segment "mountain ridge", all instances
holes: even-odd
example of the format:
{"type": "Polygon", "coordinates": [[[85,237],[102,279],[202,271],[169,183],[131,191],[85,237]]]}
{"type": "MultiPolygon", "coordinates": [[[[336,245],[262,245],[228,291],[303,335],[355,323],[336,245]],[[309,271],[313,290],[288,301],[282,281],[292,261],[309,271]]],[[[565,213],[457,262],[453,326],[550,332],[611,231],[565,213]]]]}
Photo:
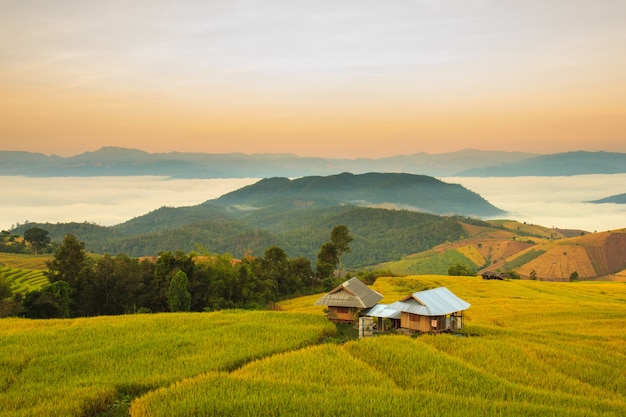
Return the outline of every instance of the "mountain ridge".
{"type": "Polygon", "coordinates": [[[0,151],[0,175],[23,175],[37,177],[76,176],[147,175],[166,176],[176,178],[260,178],[280,176],[297,177],[316,175],[327,175],[345,171],[356,173],[374,172],[403,172],[436,176],[452,176],[460,170],[490,166],[501,161],[514,162],[538,155],[533,153],[497,151],[483,151],[471,149],[439,154],[418,153],[379,158],[337,158],[305,157],[292,154],[197,153],[185,152],[151,153],[140,150],[109,146],[70,157],[65,157],[20,151],[0,151]]]}

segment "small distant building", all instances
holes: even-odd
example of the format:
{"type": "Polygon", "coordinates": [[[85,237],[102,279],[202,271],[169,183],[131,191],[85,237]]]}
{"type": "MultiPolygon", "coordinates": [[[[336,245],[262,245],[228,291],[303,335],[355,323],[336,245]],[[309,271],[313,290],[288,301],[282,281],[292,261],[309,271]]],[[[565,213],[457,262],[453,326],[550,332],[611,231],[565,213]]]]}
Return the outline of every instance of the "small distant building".
{"type": "Polygon", "coordinates": [[[346,281],[315,302],[314,305],[323,306],[328,306],[328,311],[327,316],[331,321],[340,322],[356,322],[361,312],[376,305],[383,297],[383,295],[371,289],[356,277],[346,281]]]}
{"type": "Polygon", "coordinates": [[[382,331],[386,330],[381,326],[385,319],[390,319],[393,328],[422,332],[435,332],[456,331],[462,328],[464,321],[464,316],[463,312],[469,308],[470,304],[461,299],[444,287],[416,292],[390,305],[378,304],[361,313],[365,316],[378,318],[378,326],[382,331]]]}

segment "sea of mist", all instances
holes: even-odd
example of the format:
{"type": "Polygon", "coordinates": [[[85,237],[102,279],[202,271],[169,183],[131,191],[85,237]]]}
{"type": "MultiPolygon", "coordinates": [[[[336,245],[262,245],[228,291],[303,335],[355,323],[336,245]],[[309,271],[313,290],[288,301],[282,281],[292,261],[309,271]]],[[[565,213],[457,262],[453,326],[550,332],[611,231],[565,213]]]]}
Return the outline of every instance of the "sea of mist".
{"type": "MultiPolygon", "coordinates": [[[[252,178],[220,179],[171,179],[153,176],[115,177],[75,177],[37,178],[17,176],[0,177],[0,191],[3,197],[0,206],[0,229],[7,230],[18,224],[29,222],[88,222],[108,226],[118,224],[164,206],[174,207],[195,205],[258,181],[252,178]]],[[[468,178],[464,177],[442,178],[445,182],[460,184],[482,196],[493,204],[509,213],[503,217],[548,227],[581,229],[592,232],[622,228],[626,227],[626,205],[585,203],[588,201],[626,192],[626,174],[609,175],[588,175],[565,177],[468,178]]]]}

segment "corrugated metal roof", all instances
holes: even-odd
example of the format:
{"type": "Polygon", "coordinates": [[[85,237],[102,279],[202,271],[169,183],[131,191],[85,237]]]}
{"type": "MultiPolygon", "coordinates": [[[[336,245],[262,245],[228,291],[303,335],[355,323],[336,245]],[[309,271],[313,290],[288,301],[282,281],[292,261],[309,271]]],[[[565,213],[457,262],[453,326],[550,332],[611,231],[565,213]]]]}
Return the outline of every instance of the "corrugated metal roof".
{"type": "MultiPolygon", "coordinates": [[[[438,288],[432,289],[414,293],[410,297],[422,306],[415,306],[418,307],[424,306],[429,314],[416,313],[418,314],[434,316],[444,315],[459,311],[463,311],[470,307],[470,304],[459,298],[445,287],[440,287],[438,288]]],[[[414,305],[416,304],[408,298],[400,301],[414,305]]]]}
{"type": "Polygon", "coordinates": [[[433,289],[414,293],[404,299],[389,305],[380,304],[375,306],[368,310],[365,314],[374,317],[400,318],[401,312],[405,312],[425,316],[440,316],[456,312],[465,310],[470,307],[470,304],[461,299],[444,287],[441,287],[433,289]]]}
{"type": "Polygon", "coordinates": [[[396,319],[400,319],[401,315],[401,310],[395,308],[395,303],[391,305],[383,304],[378,304],[363,312],[363,315],[372,317],[376,317],[396,319]]]}
{"type": "Polygon", "coordinates": [[[374,306],[379,301],[383,298],[383,295],[371,289],[356,277],[348,280],[343,283],[324,296],[317,300],[314,304],[318,305],[348,307],[367,308],[374,306]]]}

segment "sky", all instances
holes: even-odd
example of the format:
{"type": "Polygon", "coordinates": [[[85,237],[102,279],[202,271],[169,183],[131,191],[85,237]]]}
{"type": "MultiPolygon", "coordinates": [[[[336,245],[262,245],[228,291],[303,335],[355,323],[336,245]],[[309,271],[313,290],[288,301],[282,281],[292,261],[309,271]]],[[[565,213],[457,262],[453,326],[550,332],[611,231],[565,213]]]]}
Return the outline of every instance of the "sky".
{"type": "Polygon", "coordinates": [[[95,0],[0,0],[0,150],[21,150],[69,156],[111,145],[154,152],[277,153],[331,157],[380,157],[421,152],[440,153],[469,148],[550,153],[577,150],[626,152],[626,2],[622,0],[492,0],[95,0]]]}

